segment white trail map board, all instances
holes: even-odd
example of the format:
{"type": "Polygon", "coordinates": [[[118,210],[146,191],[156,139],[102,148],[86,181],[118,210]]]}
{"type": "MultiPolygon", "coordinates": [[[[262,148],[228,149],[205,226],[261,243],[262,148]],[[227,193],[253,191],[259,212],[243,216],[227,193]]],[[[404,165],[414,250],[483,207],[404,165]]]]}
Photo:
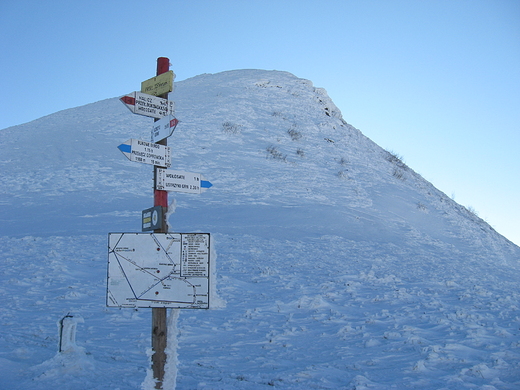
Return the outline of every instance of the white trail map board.
{"type": "Polygon", "coordinates": [[[153,307],[209,309],[210,257],[210,234],[206,233],[109,233],[108,244],[107,307],[153,307]]]}

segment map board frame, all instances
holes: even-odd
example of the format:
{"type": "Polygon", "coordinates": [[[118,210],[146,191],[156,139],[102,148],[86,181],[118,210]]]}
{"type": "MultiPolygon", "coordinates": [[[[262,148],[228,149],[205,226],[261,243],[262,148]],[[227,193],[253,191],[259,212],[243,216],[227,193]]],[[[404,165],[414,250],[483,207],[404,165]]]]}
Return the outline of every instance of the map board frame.
{"type": "Polygon", "coordinates": [[[209,309],[210,304],[211,250],[211,238],[209,233],[108,233],[108,257],[106,305],[109,307],[148,308],[209,309]]]}

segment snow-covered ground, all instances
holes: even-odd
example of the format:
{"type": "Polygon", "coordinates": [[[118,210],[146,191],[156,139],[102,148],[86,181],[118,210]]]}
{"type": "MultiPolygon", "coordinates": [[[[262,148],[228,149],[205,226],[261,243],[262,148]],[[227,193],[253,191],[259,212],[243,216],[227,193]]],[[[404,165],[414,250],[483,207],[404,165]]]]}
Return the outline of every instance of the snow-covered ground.
{"type": "MultiPolygon", "coordinates": [[[[177,322],[178,362],[177,389],[519,389],[520,385],[520,249],[493,230],[489,225],[425,181],[394,153],[383,150],[346,122],[325,91],[286,72],[244,70],[203,75],[177,83],[170,99],[175,100],[180,123],[168,142],[173,152],[172,169],[202,173],[214,186],[201,195],[169,194],[178,206],[170,218],[171,232],[211,232],[217,254],[217,293],[226,304],[212,310],[181,310],[177,322]]],[[[116,147],[131,137],[149,140],[153,119],[133,115],[115,98],[50,115],[32,122],[0,131],[0,288],[4,301],[0,314],[0,389],[133,389],[148,388],[151,309],[106,309],[107,232],[140,231],[141,210],[152,206],[152,166],[129,162],[116,147]],[[77,327],[75,346],[59,354],[59,321],[66,315],[72,315],[77,327]]],[[[172,366],[164,388],[174,388],[172,366]]]]}

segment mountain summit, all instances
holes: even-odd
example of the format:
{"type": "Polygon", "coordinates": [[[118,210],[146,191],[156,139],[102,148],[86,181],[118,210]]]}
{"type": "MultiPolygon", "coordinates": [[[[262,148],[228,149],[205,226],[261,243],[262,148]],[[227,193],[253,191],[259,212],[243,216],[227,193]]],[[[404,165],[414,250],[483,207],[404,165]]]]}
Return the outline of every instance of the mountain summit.
{"type": "MultiPolygon", "coordinates": [[[[220,310],[182,311],[179,321],[179,388],[219,389],[306,388],[454,388],[482,386],[510,389],[520,386],[518,340],[520,248],[493,230],[486,222],[439,191],[392,152],[385,151],[344,120],[325,90],[283,71],[239,70],[213,74],[205,74],[176,83],[170,99],[175,101],[178,126],[169,140],[173,169],[203,174],[214,185],[201,195],[171,193],[170,231],[213,233],[218,255],[218,294],[228,305],[220,310]]],[[[144,353],[149,343],[149,312],[105,309],[106,233],[140,231],[141,210],[153,206],[152,167],[128,161],[116,147],[132,137],[149,141],[153,119],[132,114],[115,98],[52,114],[26,124],[1,130],[0,220],[3,295],[13,298],[0,316],[9,334],[0,344],[6,371],[0,384],[24,383],[28,389],[35,380],[49,390],[71,383],[77,388],[139,388],[148,363],[144,353]],[[78,337],[90,353],[77,359],[76,369],[67,370],[54,358],[55,322],[69,312],[80,313],[85,327],[78,337]]]]}

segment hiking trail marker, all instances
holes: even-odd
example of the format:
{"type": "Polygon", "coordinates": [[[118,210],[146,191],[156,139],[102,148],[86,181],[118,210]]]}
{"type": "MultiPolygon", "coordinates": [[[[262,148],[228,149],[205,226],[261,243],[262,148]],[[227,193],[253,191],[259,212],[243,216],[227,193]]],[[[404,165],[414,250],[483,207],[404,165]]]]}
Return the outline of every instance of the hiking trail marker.
{"type": "Polygon", "coordinates": [[[129,160],[146,164],[155,165],[163,167],[170,167],[171,163],[171,148],[167,146],[161,145],[156,143],[152,143],[135,139],[130,139],[117,147],[129,160]]]}
{"type": "Polygon", "coordinates": [[[164,73],[158,75],[142,82],[141,85],[141,92],[151,95],[158,96],[166,94],[173,91],[173,81],[175,77],[174,73],[171,70],[164,73]]]}
{"type": "Polygon", "coordinates": [[[175,106],[174,101],[170,101],[166,99],[140,92],[135,91],[120,98],[120,101],[133,113],[158,119],[168,115],[175,115],[175,106]]]}
{"type": "Polygon", "coordinates": [[[164,211],[162,206],[155,206],[142,211],[142,231],[153,231],[159,229],[163,229],[163,225],[164,219],[163,217],[164,211]]]}
{"type": "Polygon", "coordinates": [[[155,122],[154,123],[152,130],[151,138],[152,142],[158,142],[172,135],[179,121],[174,117],[172,115],[168,115],[163,117],[155,122]]]}
{"type": "Polygon", "coordinates": [[[158,168],[156,170],[156,178],[155,183],[157,190],[162,190],[172,192],[181,192],[186,193],[199,194],[205,191],[212,186],[212,183],[206,180],[201,174],[181,171],[158,168]]]}

